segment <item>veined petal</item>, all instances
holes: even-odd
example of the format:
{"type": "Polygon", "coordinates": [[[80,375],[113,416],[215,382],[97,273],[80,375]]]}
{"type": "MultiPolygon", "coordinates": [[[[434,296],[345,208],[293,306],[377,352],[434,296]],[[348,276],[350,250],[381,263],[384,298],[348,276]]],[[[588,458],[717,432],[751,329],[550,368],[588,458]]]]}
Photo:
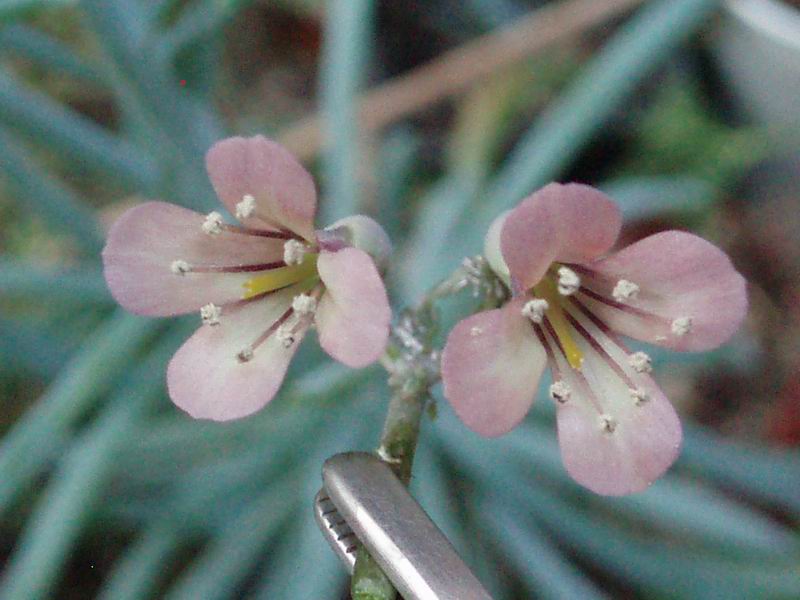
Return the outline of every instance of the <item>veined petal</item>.
{"type": "Polygon", "coordinates": [[[174,273],[171,267],[175,261],[183,261],[189,265],[227,265],[256,264],[280,260],[282,256],[282,241],[225,232],[210,236],[201,230],[206,216],[178,206],[162,202],[147,202],[127,211],[112,225],[103,253],[104,271],[107,283],[115,299],[124,307],[134,313],[152,316],[168,316],[197,310],[207,303],[223,304],[241,298],[244,282],[253,274],[225,273],[174,273]]]}
{"type": "Polygon", "coordinates": [[[459,322],[449,334],[442,356],[442,376],[445,396],[463,422],[471,429],[484,436],[498,436],[508,432],[520,423],[527,413],[535,397],[539,380],[547,362],[546,352],[534,334],[530,321],[521,315],[523,299],[510,301],[502,308],[478,313],[459,322]]]}
{"type": "Polygon", "coordinates": [[[238,353],[252,344],[290,307],[293,297],[300,292],[300,288],[293,286],[262,299],[233,308],[229,314],[223,310],[218,326],[204,325],[180,348],[169,363],[167,377],[169,394],[174,403],[194,418],[224,421],[245,417],[257,411],[269,402],[279,389],[290,361],[297,349],[303,332],[299,332],[297,341],[287,349],[274,334],[255,348],[250,361],[242,362],[236,357],[238,353]]]}
{"type": "Polygon", "coordinates": [[[391,311],[383,282],[372,259],[362,250],[350,247],[334,252],[322,251],[317,262],[318,272],[326,290],[319,302],[316,314],[316,322],[321,346],[333,358],[353,368],[360,368],[377,360],[384,351],[388,339],[391,311]]]}
{"type": "Polygon", "coordinates": [[[595,300],[587,299],[587,304],[614,330],[633,338],[681,351],[699,351],[711,349],[725,342],[739,327],[746,314],[748,304],[745,280],[735,269],[727,255],[714,245],[697,236],[681,231],[667,231],[650,236],[588,266],[604,280],[598,283],[606,297],[617,280],[624,279],[633,282],[641,289],[636,297],[626,301],[625,305],[657,315],[660,319],[647,318],[633,311],[621,310],[595,300]],[[690,330],[680,335],[673,331],[673,321],[686,318],[691,320],[690,330]]]}
{"type": "Polygon", "coordinates": [[[680,422],[673,408],[653,379],[645,373],[638,373],[628,364],[628,354],[579,311],[570,309],[570,315],[578,321],[595,343],[590,343],[579,331],[575,337],[584,357],[581,371],[572,370],[557,351],[556,357],[563,380],[570,389],[570,396],[565,402],[557,404],[558,437],[565,468],[577,482],[595,492],[604,495],[624,495],[644,490],[665,472],[678,456],[682,437],[680,422]]]}
{"type": "Polygon", "coordinates": [[[600,191],[582,184],[563,184],[552,183],[536,192],[521,202],[506,218],[501,234],[501,250],[514,282],[520,289],[527,290],[537,283],[555,260],[562,262],[585,262],[593,260],[607,252],[616,241],[621,225],[621,215],[615,203],[600,191]]]}
{"type": "Polygon", "coordinates": [[[255,210],[238,211],[240,220],[249,227],[284,228],[301,236],[310,241],[314,240],[314,220],[317,196],[313,179],[308,172],[287,149],[277,143],[262,136],[256,136],[251,138],[233,137],[217,142],[206,154],[206,163],[208,172],[216,193],[232,214],[237,215],[237,206],[248,196],[252,196],[255,210]]]}

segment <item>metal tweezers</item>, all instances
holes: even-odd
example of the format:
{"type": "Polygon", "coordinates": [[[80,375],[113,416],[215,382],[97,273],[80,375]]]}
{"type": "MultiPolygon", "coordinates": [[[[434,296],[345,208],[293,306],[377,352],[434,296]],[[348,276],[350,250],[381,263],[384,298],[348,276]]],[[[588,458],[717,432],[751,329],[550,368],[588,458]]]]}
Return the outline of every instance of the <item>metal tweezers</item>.
{"type": "Polygon", "coordinates": [[[490,596],[459,556],[446,538],[387,465],[377,457],[363,452],[337,454],[326,461],[322,471],[323,487],[316,496],[314,504],[316,520],[325,537],[348,571],[352,573],[358,546],[363,544],[405,600],[492,600],[490,596]]]}

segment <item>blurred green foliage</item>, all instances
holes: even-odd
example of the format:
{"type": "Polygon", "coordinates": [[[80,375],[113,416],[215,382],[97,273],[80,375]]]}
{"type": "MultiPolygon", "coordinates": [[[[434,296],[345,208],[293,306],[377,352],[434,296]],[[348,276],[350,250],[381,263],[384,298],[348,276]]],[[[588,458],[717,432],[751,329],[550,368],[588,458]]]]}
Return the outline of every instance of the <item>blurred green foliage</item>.
{"type": "MultiPolygon", "coordinates": [[[[225,425],[191,421],[168,402],[163,383],[167,358],[194,327],[192,318],[168,322],[135,318],[115,308],[104,286],[98,255],[106,213],[124,198],[157,197],[205,211],[216,203],[203,167],[203,152],[227,132],[271,132],[281,116],[222,113],[219,99],[252,95],[225,49],[260,12],[250,1],[8,0],[0,3],[0,244],[0,369],[3,410],[0,422],[0,551],[4,559],[0,598],[228,598],[329,598],[344,594],[344,574],[316,530],[310,509],[323,459],[337,451],[371,448],[377,440],[388,395],[379,367],[353,372],[325,361],[311,343],[302,348],[279,397],[259,415],[225,425]]],[[[319,168],[326,218],[363,210],[376,214],[391,234],[398,253],[389,281],[398,310],[481,246],[483,233],[491,219],[537,187],[578,167],[588,146],[608,131],[621,131],[627,145],[622,158],[605,160],[606,181],[594,181],[617,196],[629,220],[672,215],[712,217],[736,174],[767,154],[768,140],[760,130],[722,125],[703,104],[693,75],[671,73],[628,115],[634,97],[706,22],[717,4],[710,0],[651,1],[594,45],[587,43],[512,67],[452,103],[451,118],[434,123],[405,122],[371,139],[372,155],[363,145],[354,102],[373,72],[381,72],[380,6],[368,0],[283,0],[273,3],[306,22],[323,18],[318,97],[331,131],[319,168]]],[[[645,494],[623,499],[597,498],[572,483],[561,466],[548,403],[543,398],[525,425],[506,437],[488,442],[468,432],[441,401],[438,417],[424,423],[413,490],[496,598],[693,597],[711,598],[800,597],[800,453],[735,442],[699,425],[687,425],[685,450],[677,467],[645,494]]],[[[417,19],[454,43],[503,24],[538,3],[513,0],[439,1],[413,4],[417,19]]],[[[715,368],[724,353],[681,358],[688,373],[715,368]]],[[[441,316],[447,324],[470,306],[453,301],[441,316]]],[[[659,354],[659,366],[669,374],[677,363],[659,354]]]]}

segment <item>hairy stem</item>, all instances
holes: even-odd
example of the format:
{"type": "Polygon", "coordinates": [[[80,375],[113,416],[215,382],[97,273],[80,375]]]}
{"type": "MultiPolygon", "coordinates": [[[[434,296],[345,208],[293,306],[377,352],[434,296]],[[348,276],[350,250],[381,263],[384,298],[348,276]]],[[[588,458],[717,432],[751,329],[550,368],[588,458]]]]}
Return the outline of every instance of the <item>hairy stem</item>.
{"type": "MultiPolygon", "coordinates": [[[[390,374],[389,382],[393,392],[388,408],[380,443],[377,454],[388,463],[406,487],[410,482],[414,456],[419,436],[421,418],[430,397],[430,388],[440,380],[438,360],[439,351],[433,347],[436,331],[435,304],[438,300],[456,294],[471,284],[476,294],[490,300],[500,293],[495,281],[482,258],[467,259],[462,266],[428,293],[416,308],[405,312],[393,331],[393,340],[381,362],[390,374]]],[[[397,592],[375,561],[363,546],[358,551],[351,584],[352,600],[395,600],[397,592]]]]}

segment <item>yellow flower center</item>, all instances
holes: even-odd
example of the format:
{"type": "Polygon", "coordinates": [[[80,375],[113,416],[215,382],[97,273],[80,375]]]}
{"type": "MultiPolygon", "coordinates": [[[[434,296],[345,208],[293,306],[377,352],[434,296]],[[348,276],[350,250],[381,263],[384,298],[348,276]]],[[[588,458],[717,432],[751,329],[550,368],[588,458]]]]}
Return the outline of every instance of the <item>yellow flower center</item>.
{"type": "Polygon", "coordinates": [[[315,253],[307,253],[300,264],[273,269],[248,279],[243,285],[244,289],[243,299],[248,299],[307,280],[317,280],[317,260],[319,255],[315,253]]]}
{"type": "Polygon", "coordinates": [[[549,306],[547,316],[554,330],[568,362],[572,368],[580,370],[583,360],[583,354],[572,336],[572,329],[564,314],[564,310],[561,304],[562,297],[554,280],[548,275],[543,278],[533,289],[535,296],[546,300],[549,306]]]}

